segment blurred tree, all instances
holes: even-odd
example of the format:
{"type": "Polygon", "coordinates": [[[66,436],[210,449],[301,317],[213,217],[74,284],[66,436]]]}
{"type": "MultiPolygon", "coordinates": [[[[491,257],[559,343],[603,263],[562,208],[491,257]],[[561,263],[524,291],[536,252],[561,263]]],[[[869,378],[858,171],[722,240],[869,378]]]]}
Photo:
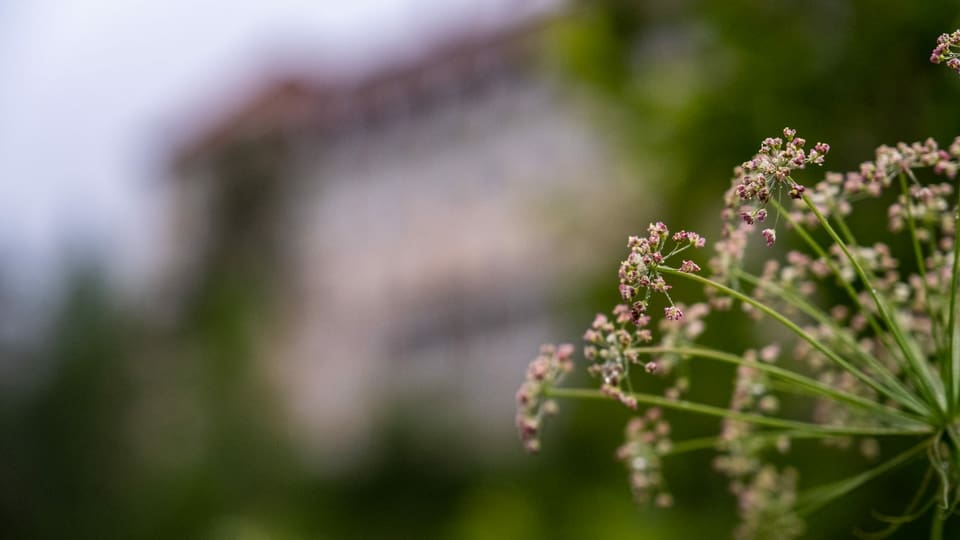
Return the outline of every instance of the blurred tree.
{"type": "Polygon", "coordinates": [[[555,26],[551,40],[552,63],[613,110],[603,120],[620,136],[625,150],[643,167],[641,176],[656,194],[668,197],[672,216],[697,212],[702,205],[716,206],[734,165],[753,154],[756,142],[788,125],[832,144],[833,148],[827,167],[844,171],[871,157],[876,145],[933,136],[943,141],[956,135],[955,124],[943,119],[959,117],[958,83],[926,61],[937,36],[960,22],[960,12],[954,2],[936,1],[908,5],[892,1],[820,1],[800,3],[780,1],[742,0],[733,2],[594,0],[577,2],[570,15],[555,26]]]}

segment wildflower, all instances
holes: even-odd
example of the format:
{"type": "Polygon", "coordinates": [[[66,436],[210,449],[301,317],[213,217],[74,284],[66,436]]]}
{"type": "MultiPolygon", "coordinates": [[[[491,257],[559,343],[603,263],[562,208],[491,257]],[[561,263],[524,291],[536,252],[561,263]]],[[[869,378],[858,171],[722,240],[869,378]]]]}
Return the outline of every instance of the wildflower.
{"type": "Polygon", "coordinates": [[[681,263],[680,270],[682,272],[691,273],[695,273],[700,271],[701,269],[696,263],[690,260],[685,260],[681,263]]]}
{"type": "MultiPolygon", "coordinates": [[[[960,494],[960,270],[960,244],[957,240],[960,203],[954,180],[960,167],[960,136],[943,148],[934,139],[878,147],[873,158],[848,173],[826,172],[820,181],[798,181],[806,166],[823,164],[831,146],[818,142],[810,148],[793,128],[784,128],[782,136],[763,139],[757,154],[734,169],[734,178],[724,196],[720,240],[715,243],[707,277],[692,258],[671,267],[671,260],[686,249],[704,247],[703,236],[682,230],[673,234],[663,222],[651,222],[644,234],[628,237],[628,254],[619,267],[619,290],[624,303],[613,308],[612,317],[598,314],[584,336],[588,373],[600,377],[599,390],[559,388],[556,384],[569,367],[572,348],[544,348],[528,369],[527,378],[517,395],[517,426],[525,446],[535,452],[543,418],[555,410],[554,399],[566,397],[609,397],[633,410],[648,409],[628,422],[617,458],[626,465],[634,499],[665,507],[674,503],[661,471],[661,460],[681,451],[711,446],[717,451],[713,467],[728,478],[741,519],[734,536],[739,539],[799,537],[806,529],[801,517],[893,468],[925,455],[936,487],[920,481],[910,517],[926,498],[929,508],[950,509],[960,494]],[[866,461],[886,460],[845,480],[799,493],[799,471],[770,459],[792,451],[794,438],[818,439],[830,447],[857,449],[866,461]],[[760,327],[756,337],[774,336],[739,354],[696,345],[710,314],[737,305],[760,327]],[[687,363],[713,361],[735,366],[733,391],[726,407],[681,400],[691,385],[687,363]],[[673,408],[722,418],[720,434],[707,442],[673,443],[663,409],[673,408]],[[769,257],[756,273],[742,263],[756,224],[774,222],[759,232],[768,247],[775,244],[781,218],[802,247],[769,257]],[[849,226],[862,200],[885,200],[888,231],[860,230],[849,226]],[[686,280],[704,286],[707,301],[687,305],[670,297],[674,280],[686,280]],[[883,437],[913,438],[913,446],[898,455],[884,456],[883,437]],[[633,390],[647,375],[663,378],[663,395],[633,390]],[[807,409],[781,407],[781,389],[809,400],[807,409]],[[655,304],[661,302],[663,315],[654,325],[655,304]],[[884,243],[897,234],[905,241],[884,243]],[[901,253],[890,246],[909,246],[901,253]]],[[[960,71],[960,30],[940,37],[930,60],[960,71]]],[[[941,528],[949,513],[934,509],[934,525],[941,528]]]]}
{"type": "Polygon", "coordinates": [[[672,321],[678,321],[683,319],[683,313],[680,309],[675,306],[669,306],[664,308],[665,318],[672,321]]]}
{"type": "Polygon", "coordinates": [[[766,241],[766,246],[773,246],[776,240],[776,230],[768,228],[762,231],[762,235],[766,241]]]}
{"type": "Polygon", "coordinates": [[[669,435],[669,424],[661,419],[661,410],[652,407],[641,417],[634,417],[627,424],[625,430],[625,442],[617,449],[616,457],[625,464],[629,472],[630,486],[636,501],[642,504],[652,501],[659,507],[671,506],[673,498],[666,490],[661,470],[660,456],[668,452],[672,445],[669,435]]]}
{"type": "Polygon", "coordinates": [[[944,63],[951,69],[960,73],[960,42],[960,29],[949,34],[945,33],[938,37],[937,45],[932,52],[930,58],[930,62],[937,64],[944,63]]]}
{"type": "Polygon", "coordinates": [[[540,447],[539,435],[544,415],[557,413],[557,403],[546,398],[546,390],[560,382],[566,374],[573,370],[572,356],[575,348],[569,344],[564,344],[557,347],[550,345],[543,345],[538,356],[528,366],[526,380],[517,391],[516,396],[517,409],[516,424],[521,440],[528,452],[536,453],[540,447]]]}

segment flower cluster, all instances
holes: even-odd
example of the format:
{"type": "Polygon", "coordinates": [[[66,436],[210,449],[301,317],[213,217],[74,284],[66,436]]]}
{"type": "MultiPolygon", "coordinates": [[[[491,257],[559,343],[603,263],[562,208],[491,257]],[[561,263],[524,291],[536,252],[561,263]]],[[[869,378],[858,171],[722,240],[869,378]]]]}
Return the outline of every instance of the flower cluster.
{"type": "MultiPolygon", "coordinates": [[[[747,226],[766,221],[768,213],[765,206],[772,200],[779,200],[782,190],[786,189],[791,199],[800,199],[806,188],[794,180],[791,175],[795,170],[804,169],[807,164],[822,165],[825,156],[829,151],[829,145],[818,141],[810,151],[805,151],[806,140],[796,136],[796,131],[790,128],[783,128],[784,139],[768,137],[762,143],[758,154],[735,169],[733,183],[727,198],[728,202],[726,212],[731,215],[735,213],[747,226]]],[[[764,237],[771,233],[765,233],[773,229],[765,229],[764,237]]],[[[768,237],[768,245],[773,243],[768,237]]]]}
{"type": "MultiPolygon", "coordinates": [[[[827,143],[817,142],[812,149],[806,150],[807,139],[797,136],[794,129],[788,127],[783,129],[783,137],[768,137],[763,141],[757,154],[734,169],[731,185],[724,197],[722,239],[715,244],[716,254],[709,264],[718,279],[726,281],[734,281],[731,276],[741,265],[747,244],[748,233],[771,218],[768,208],[772,206],[778,218],[783,205],[783,193],[786,192],[789,198],[798,201],[803,199],[807,188],[792,177],[794,171],[805,169],[807,165],[822,165],[830,148],[827,143]]],[[[773,246],[778,238],[775,225],[761,229],[761,235],[768,247],[773,246]]]]}
{"type": "Polygon", "coordinates": [[[933,186],[921,186],[915,180],[915,172],[919,169],[930,169],[934,174],[953,180],[956,176],[960,154],[960,138],[956,138],[947,149],[943,149],[932,139],[909,144],[901,142],[894,146],[883,145],[877,148],[874,160],[861,163],[859,170],[843,173],[828,172],[824,179],[806,193],[811,205],[801,201],[797,202],[788,217],[791,223],[814,227],[819,223],[818,213],[828,217],[835,215],[842,217],[850,214],[853,203],[864,198],[879,198],[904,174],[913,186],[911,191],[916,191],[915,196],[924,197],[932,190],[938,190],[933,186]]]}
{"type": "Polygon", "coordinates": [[[650,360],[645,364],[650,372],[654,372],[666,376],[673,375],[673,384],[664,390],[664,396],[671,400],[678,400],[689,388],[689,380],[686,373],[686,364],[690,356],[670,351],[680,350],[684,347],[692,346],[705,329],[705,318],[711,311],[709,305],[701,302],[687,306],[683,304],[677,304],[678,308],[683,310],[685,316],[683,320],[661,319],[658,325],[659,332],[659,346],[664,352],[650,353],[650,360]]]}
{"type": "Polygon", "coordinates": [[[937,45],[930,55],[930,62],[937,64],[944,63],[950,68],[960,73],[960,29],[949,34],[945,33],[940,36],[937,41],[937,45]]]}
{"type": "Polygon", "coordinates": [[[517,409],[516,424],[521,439],[527,451],[536,453],[540,448],[539,435],[544,416],[555,414],[558,408],[556,402],[546,396],[547,389],[559,383],[565,375],[573,370],[572,356],[575,348],[569,344],[564,344],[557,347],[550,345],[543,345],[538,356],[528,366],[526,379],[516,394],[517,409]]]}
{"type": "MultiPolygon", "coordinates": [[[[670,305],[664,308],[664,316],[670,320],[681,320],[685,314],[675,306],[668,292],[673,286],[667,284],[660,270],[660,266],[676,255],[692,247],[699,248],[705,246],[705,239],[696,233],[682,230],[671,235],[666,225],[660,221],[649,225],[647,237],[633,236],[628,238],[629,255],[621,264],[619,272],[620,281],[619,290],[623,300],[631,304],[631,313],[636,322],[647,311],[652,293],[661,293],[666,297],[670,305]],[[667,250],[668,238],[675,242],[671,250],[667,250]],[[638,298],[643,291],[642,299],[638,298]]],[[[691,260],[683,260],[679,268],[681,272],[694,273],[699,271],[700,267],[691,260]]]]}
{"type": "Polygon", "coordinates": [[[766,539],[787,540],[802,536],[806,529],[804,521],[793,512],[793,508],[797,501],[797,491],[798,475],[796,470],[789,467],[780,472],[773,466],[768,465],[761,468],[744,487],[742,494],[738,498],[738,509],[741,521],[734,533],[734,539],[739,540],[766,539]]]}
{"type": "MultiPolygon", "coordinates": [[[[645,413],[630,420],[616,457],[626,464],[635,499],[665,507],[673,503],[661,470],[662,459],[692,450],[715,449],[714,469],[728,477],[742,520],[734,535],[739,539],[794,539],[805,532],[804,516],[898,466],[926,455],[928,472],[900,524],[934,508],[933,538],[960,501],[960,244],[957,240],[960,190],[953,183],[960,168],[960,136],[943,148],[934,140],[879,146],[873,159],[846,173],[827,172],[820,181],[802,184],[793,176],[808,165],[821,165],[830,147],[818,142],[810,150],[794,130],[785,127],[781,137],[765,138],[756,156],[738,166],[724,200],[721,235],[706,277],[692,258],[670,267],[668,260],[705,242],[699,234],[682,231],[672,234],[663,222],[650,223],[645,235],[628,238],[628,255],[619,268],[619,291],[624,302],[613,309],[612,316],[598,315],[584,335],[588,372],[601,378],[599,389],[564,389],[555,384],[569,368],[572,348],[546,348],[531,367],[518,395],[518,426],[526,448],[536,451],[541,417],[553,409],[551,398],[611,398],[635,410],[647,406],[645,413]],[[833,449],[857,448],[870,468],[845,479],[800,491],[799,471],[781,463],[797,439],[814,439],[833,449]],[[738,304],[763,341],[740,355],[696,344],[715,309],[728,309],[738,304]],[[694,361],[734,365],[733,393],[725,407],[681,399],[691,385],[688,366],[694,361]],[[761,224],[783,218],[799,246],[782,253],[774,251],[757,273],[742,264],[752,231],[761,224]],[[665,408],[721,418],[720,434],[708,438],[672,442],[665,408]],[[707,302],[683,304],[669,295],[674,279],[704,286],[707,302]],[[884,437],[913,438],[913,446],[897,455],[884,456],[884,437]],[[852,222],[864,213],[882,217],[884,211],[888,230],[852,222]],[[665,297],[663,316],[653,324],[650,307],[655,294],[665,297]],[[642,390],[645,376],[653,374],[668,381],[657,385],[662,395],[642,390]],[[790,407],[780,405],[784,395],[791,395],[790,407]]],[[[930,60],[960,70],[960,33],[942,35],[930,60]]],[[[760,231],[767,247],[777,241],[775,226],[760,231]]]]}
{"type": "Polygon", "coordinates": [[[625,442],[617,450],[616,454],[618,459],[625,464],[629,472],[630,485],[636,501],[643,504],[653,501],[658,507],[667,507],[672,505],[673,501],[672,495],[667,491],[665,481],[661,471],[661,456],[671,450],[670,425],[663,417],[661,409],[655,407],[647,410],[643,417],[634,417],[627,424],[625,430],[625,442]]]}
{"type": "MultiPolygon", "coordinates": [[[[719,454],[714,460],[714,469],[730,478],[730,491],[737,499],[741,522],[734,535],[738,539],[766,538],[789,539],[802,535],[805,529],[803,522],[792,510],[796,497],[797,471],[789,467],[781,469],[765,461],[765,455],[773,448],[783,455],[790,450],[790,437],[765,438],[751,423],[725,417],[717,444],[719,454]]],[[[779,411],[779,400],[772,390],[773,382],[767,374],[755,367],[757,362],[774,363],[781,352],[776,345],[770,345],[760,351],[748,350],[743,355],[746,363],[738,367],[729,409],[738,413],[775,414],[779,411]]]]}

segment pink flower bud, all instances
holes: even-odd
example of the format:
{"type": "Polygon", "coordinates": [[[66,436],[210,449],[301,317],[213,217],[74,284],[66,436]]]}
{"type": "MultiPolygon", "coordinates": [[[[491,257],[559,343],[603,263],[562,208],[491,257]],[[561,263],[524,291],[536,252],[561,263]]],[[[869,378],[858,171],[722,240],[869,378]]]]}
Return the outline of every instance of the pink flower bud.
{"type": "Polygon", "coordinates": [[[682,311],[675,306],[669,306],[664,309],[665,317],[668,320],[674,321],[678,321],[682,320],[684,315],[682,311]]]}
{"type": "Polygon", "coordinates": [[[776,234],[775,230],[767,228],[769,229],[764,229],[761,233],[764,238],[765,238],[767,247],[770,247],[774,245],[776,240],[776,234]]]}
{"type": "Polygon", "coordinates": [[[690,260],[684,260],[680,267],[680,272],[691,273],[699,272],[701,269],[697,264],[690,260]]]}

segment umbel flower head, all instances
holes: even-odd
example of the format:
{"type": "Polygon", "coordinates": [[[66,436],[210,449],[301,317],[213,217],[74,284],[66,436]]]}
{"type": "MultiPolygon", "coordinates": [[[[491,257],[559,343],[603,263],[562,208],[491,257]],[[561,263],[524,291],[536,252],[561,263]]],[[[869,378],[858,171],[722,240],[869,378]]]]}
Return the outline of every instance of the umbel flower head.
{"type": "Polygon", "coordinates": [[[547,397],[547,390],[560,382],[566,374],[573,370],[572,356],[575,348],[569,344],[563,344],[558,347],[551,345],[541,345],[540,354],[528,367],[526,380],[516,394],[517,409],[516,424],[520,437],[526,449],[531,452],[537,452],[540,446],[539,437],[540,430],[545,417],[556,413],[558,408],[556,402],[547,397]]]}
{"type": "Polygon", "coordinates": [[[949,34],[944,33],[937,39],[937,45],[930,55],[930,62],[937,64],[944,63],[950,68],[960,73],[960,29],[949,34]]]}
{"type": "MultiPolygon", "coordinates": [[[[824,143],[809,144],[789,127],[762,141],[758,153],[735,168],[706,273],[695,255],[707,242],[700,234],[682,230],[673,233],[663,222],[650,223],[644,234],[630,237],[618,273],[621,304],[596,318],[583,335],[587,371],[598,380],[598,388],[563,388],[558,382],[572,367],[573,347],[543,347],[517,396],[517,425],[525,448],[538,452],[543,417],[556,411],[556,398],[609,399],[632,411],[617,458],[625,464],[635,500],[664,507],[674,503],[661,467],[664,460],[687,452],[714,450],[714,469],[728,478],[741,520],[733,535],[739,539],[792,539],[804,534],[807,516],[876,478],[911,461],[926,461],[925,473],[915,479],[900,518],[886,520],[889,526],[863,534],[874,539],[892,533],[901,524],[932,512],[931,538],[941,538],[945,521],[957,510],[960,497],[960,243],[956,240],[960,200],[955,181],[960,164],[960,136],[943,148],[934,139],[879,147],[873,159],[846,173],[813,173],[810,166],[822,165],[831,147],[824,143]],[[864,465],[850,476],[825,485],[806,486],[800,468],[782,465],[802,440],[816,440],[839,451],[857,451],[864,465]],[[718,309],[735,316],[739,307],[745,324],[761,325],[755,336],[777,336],[746,350],[732,351],[700,346],[697,342],[718,309]],[[724,405],[683,399],[692,384],[687,367],[692,362],[721,362],[734,367],[731,400],[724,405]],[[701,439],[672,441],[669,414],[672,409],[719,418],[719,434],[701,439]],[[704,287],[704,300],[686,304],[670,295],[677,281],[693,282],[704,287]],[[860,225],[861,215],[875,216],[880,207],[886,218],[886,230],[860,225]],[[639,390],[650,376],[668,380],[662,395],[639,390]],[[780,405],[783,393],[804,397],[808,407],[783,410],[780,405]],[[767,255],[760,264],[746,253],[767,255]],[[775,249],[786,238],[793,249],[775,249]]],[[[940,37],[930,60],[960,71],[960,30],[940,37]]]]}

